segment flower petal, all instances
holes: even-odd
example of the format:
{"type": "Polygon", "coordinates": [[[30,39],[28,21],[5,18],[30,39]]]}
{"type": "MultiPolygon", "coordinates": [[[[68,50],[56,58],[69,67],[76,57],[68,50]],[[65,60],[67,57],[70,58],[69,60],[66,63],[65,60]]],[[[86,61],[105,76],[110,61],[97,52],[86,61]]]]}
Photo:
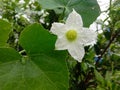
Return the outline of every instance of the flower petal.
{"type": "Polygon", "coordinates": [[[50,31],[54,34],[57,35],[63,35],[64,31],[65,32],[64,28],[64,24],[62,23],[53,23],[50,31]]]}
{"type": "Polygon", "coordinates": [[[55,49],[58,50],[66,50],[67,49],[69,44],[68,43],[68,42],[64,36],[62,37],[58,37],[58,38],[55,44],[55,49]]]}
{"type": "Polygon", "coordinates": [[[88,28],[83,28],[81,32],[80,38],[77,38],[80,40],[77,40],[81,42],[79,43],[81,43],[85,46],[90,45],[94,45],[96,43],[97,39],[97,33],[95,31],[91,30],[88,28]]]}
{"type": "Polygon", "coordinates": [[[73,9],[73,10],[69,15],[66,21],[66,24],[71,27],[78,27],[78,28],[83,26],[83,24],[81,16],[73,9]]]}
{"type": "Polygon", "coordinates": [[[70,55],[76,60],[79,62],[82,62],[82,60],[84,56],[85,53],[84,48],[82,45],[80,46],[76,44],[72,45],[74,46],[69,47],[68,52],[69,50],[70,55]]]}

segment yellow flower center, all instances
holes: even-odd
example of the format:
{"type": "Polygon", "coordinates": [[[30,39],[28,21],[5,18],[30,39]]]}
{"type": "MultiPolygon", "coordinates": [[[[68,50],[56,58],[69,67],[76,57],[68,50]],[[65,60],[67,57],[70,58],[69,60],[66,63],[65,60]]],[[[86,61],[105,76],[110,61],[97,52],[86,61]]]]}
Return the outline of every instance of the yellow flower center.
{"type": "Polygon", "coordinates": [[[74,41],[77,37],[77,32],[74,30],[69,30],[66,34],[66,38],[70,41],[74,41]]]}

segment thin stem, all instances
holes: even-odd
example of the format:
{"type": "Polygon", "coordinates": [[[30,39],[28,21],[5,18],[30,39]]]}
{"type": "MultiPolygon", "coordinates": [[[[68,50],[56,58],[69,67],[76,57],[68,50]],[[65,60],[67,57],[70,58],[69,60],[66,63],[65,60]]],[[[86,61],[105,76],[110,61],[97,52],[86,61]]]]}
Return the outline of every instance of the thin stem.
{"type": "Polygon", "coordinates": [[[97,65],[99,61],[100,60],[108,49],[116,37],[120,34],[120,30],[117,30],[119,31],[112,35],[112,36],[108,44],[104,50],[99,57],[96,63],[97,65]]]}
{"type": "MultiPolygon", "coordinates": [[[[64,7],[63,6],[63,11],[59,18],[59,21],[63,20],[63,19],[65,15],[66,8],[64,7]]],[[[61,6],[61,8],[62,8],[62,7],[61,6]]]]}
{"type": "Polygon", "coordinates": [[[110,5],[110,11],[111,13],[112,4],[112,0],[110,0],[109,7],[110,5]]]}
{"type": "Polygon", "coordinates": [[[18,53],[21,54],[27,51],[23,50],[18,53]]]}

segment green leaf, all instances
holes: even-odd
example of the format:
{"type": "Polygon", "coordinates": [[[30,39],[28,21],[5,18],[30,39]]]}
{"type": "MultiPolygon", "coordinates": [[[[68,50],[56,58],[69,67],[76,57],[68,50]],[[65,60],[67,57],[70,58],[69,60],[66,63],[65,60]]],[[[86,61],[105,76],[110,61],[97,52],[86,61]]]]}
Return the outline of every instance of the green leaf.
{"type": "Polygon", "coordinates": [[[25,48],[25,50],[26,50],[28,54],[32,55],[38,53],[47,53],[51,54],[49,53],[54,50],[54,49],[56,38],[57,37],[51,34],[46,30],[39,24],[34,24],[30,26],[25,28],[25,29],[21,34],[20,39],[20,43],[23,48],[25,48]]]}
{"type": "MultiPolygon", "coordinates": [[[[54,67],[56,69],[56,71],[54,71],[53,67],[49,67],[47,64],[43,66],[51,69],[53,70],[51,71],[49,70],[45,72],[45,70],[44,70],[38,66],[34,62],[29,59],[30,60],[26,61],[26,64],[22,64],[19,59],[18,61],[16,57],[16,59],[15,61],[13,57],[13,60],[12,60],[8,62],[5,61],[5,60],[1,63],[0,64],[0,90],[67,90],[65,85],[66,81],[65,81],[66,80],[65,76],[62,76],[65,74],[62,74],[63,70],[61,70],[65,67],[61,68],[62,66],[62,64],[60,68],[60,63],[58,66],[54,67]],[[63,80],[64,78],[64,81],[61,80],[63,80]]],[[[41,56],[37,57],[35,57],[37,58],[33,60],[37,60],[36,59],[39,61],[41,60],[41,56]]],[[[9,55],[13,56],[14,55],[9,53],[9,55]]],[[[41,63],[41,67],[42,65],[44,63],[41,63]]],[[[8,56],[6,55],[5,55],[6,57],[8,56]]],[[[11,52],[14,53],[16,52],[11,52]]]]}
{"type": "Polygon", "coordinates": [[[105,79],[106,85],[107,87],[112,88],[111,85],[112,87],[111,76],[112,78],[112,73],[107,71],[105,75],[105,79]]]}
{"type": "Polygon", "coordinates": [[[116,30],[120,28],[120,21],[117,21],[115,24],[115,28],[116,30]]]}
{"type": "Polygon", "coordinates": [[[0,20],[0,48],[2,46],[6,46],[7,41],[9,37],[9,34],[11,30],[11,26],[10,23],[7,22],[1,19],[0,20]]]}
{"type": "Polygon", "coordinates": [[[29,26],[21,33],[20,39],[20,43],[27,52],[28,55],[25,55],[25,53],[22,57],[18,52],[11,48],[0,48],[0,90],[68,90],[68,72],[65,60],[66,56],[66,52],[64,51],[54,51],[54,45],[56,38],[56,36],[54,36],[51,34],[40,25],[38,24],[34,24],[29,26]]]}
{"type": "Polygon", "coordinates": [[[68,71],[67,69],[65,60],[66,56],[66,52],[64,51],[55,51],[54,48],[55,43],[56,39],[56,36],[54,36],[51,34],[40,25],[38,24],[33,24],[26,28],[21,34],[20,39],[20,43],[23,48],[25,48],[25,49],[31,60],[30,60],[33,66],[33,68],[37,68],[36,73],[37,73],[41,74],[38,76],[41,78],[35,77],[37,78],[34,78],[39,80],[38,85],[39,89],[35,89],[38,90],[67,90],[68,88],[68,71]]]}
{"type": "Polygon", "coordinates": [[[88,67],[87,63],[82,62],[81,65],[82,68],[84,72],[86,72],[88,68],[88,67]]]}
{"type": "Polygon", "coordinates": [[[96,89],[99,90],[107,90],[104,88],[99,86],[98,85],[96,89]]]}
{"type": "Polygon", "coordinates": [[[59,13],[63,13],[63,12],[65,8],[65,14],[67,15],[74,9],[82,16],[84,24],[84,26],[88,27],[92,22],[96,20],[96,19],[99,15],[100,13],[100,9],[98,4],[96,0],[38,0],[38,1],[42,7],[42,8],[47,9],[52,9],[56,11],[56,13],[61,12],[59,13]]]}
{"type": "Polygon", "coordinates": [[[11,61],[20,60],[21,58],[21,57],[17,51],[16,51],[12,48],[0,48],[0,63],[11,62],[11,61]]]}
{"type": "MultiPolygon", "coordinates": [[[[0,58],[1,56],[0,61],[1,61],[0,66],[0,90],[48,90],[45,88],[41,86],[45,84],[47,88],[53,87],[48,85],[50,84],[46,84],[50,82],[48,79],[48,82],[45,76],[43,78],[42,74],[45,74],[41,72],[37,72],[40,70],[37,66],[32,63],[32,61],[26,62],[26,65],[24,65],[21,63],[20,62],[20,58],[21,58],[20,56],[14,49],[10,48],[0,48],[0,58]],[[43,79],[45,78],[46,80],[43,79]]],[[[53,90],[55,90],[54,88],[53,90]]]]}
{"type": "Polygon", "coordinates": [[[94,68],[95,77],[99,84],[99,85],[104,86],[105,85],[105,81],[102,75],[95,69],[94,68]]]}

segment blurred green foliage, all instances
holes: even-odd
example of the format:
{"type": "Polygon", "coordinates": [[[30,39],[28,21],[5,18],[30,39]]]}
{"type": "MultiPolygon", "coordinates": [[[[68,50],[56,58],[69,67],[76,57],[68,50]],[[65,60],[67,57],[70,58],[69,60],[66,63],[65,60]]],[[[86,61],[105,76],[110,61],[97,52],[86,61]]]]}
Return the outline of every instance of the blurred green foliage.
{"type": "Polygon", "coordinates": [[[100,9],[96,0],[34,0],[36,1],[26,0],[21,3],[20,0],[0,0],[0,17],[1,15],[0,24],[0,82],[0,90],[22,90],[38,90],[67,90],[68,86],[68,73],[69,75],[69,90],[119,90],[120,86],[120,4],[119,0],[115,0],[113,4],[111,2],[109,10],[107,10],[108,16],[105,20],[109,23],[106,25],[105,21],[101,21],[102,33],[100,33],[96,30],[98,36],[97,43],[93,47],[89,46],[85,47],[85,55],[82,63],[77,62],[70,56],[66,54],[66,51],[54,51],[54,44],[57,37],[52,35],[46,30],[50,30],[51,26],[53,22],[63,22],[64,24],[66,18],[73,8],[80,14],[82,15],[83,21],[85,26],[89,27],[92,23],[97,17],[100,13],[100,9]],[[46,74],[50,80],[53,80],[52,83],[47,79],[45,77],[46,74]],[[67,55],[66,63],[65,62],[66,55],[67,55]],[[20,79],[22,81],[15,82],[20,79]],[[62,71],[58,74],[57,71],[62,71]],[[49,69],[51,73],[48,74],[49,69]],[[26,82],[29,84],[31,84],[27,86],[26,82]],[[8,71],[12,68],[11,72],[8,71]],[[23,75],[20,75],[22,71],[23,75]],[[44,75],[41,70],[45,73],[44,75]],[[40,23],[41,25],[35,23],[40,23]],[[34,34],[36,36],[31,36],[34,34]],[[6,74],[4,77],[4,72],[6,74]],[[50,62],[50,60],[54,62],[50,62]],[[56,75],[52,74],[55,73],[56,75]],[[33,85],[32,87],[29,86],[33,85]]]}

